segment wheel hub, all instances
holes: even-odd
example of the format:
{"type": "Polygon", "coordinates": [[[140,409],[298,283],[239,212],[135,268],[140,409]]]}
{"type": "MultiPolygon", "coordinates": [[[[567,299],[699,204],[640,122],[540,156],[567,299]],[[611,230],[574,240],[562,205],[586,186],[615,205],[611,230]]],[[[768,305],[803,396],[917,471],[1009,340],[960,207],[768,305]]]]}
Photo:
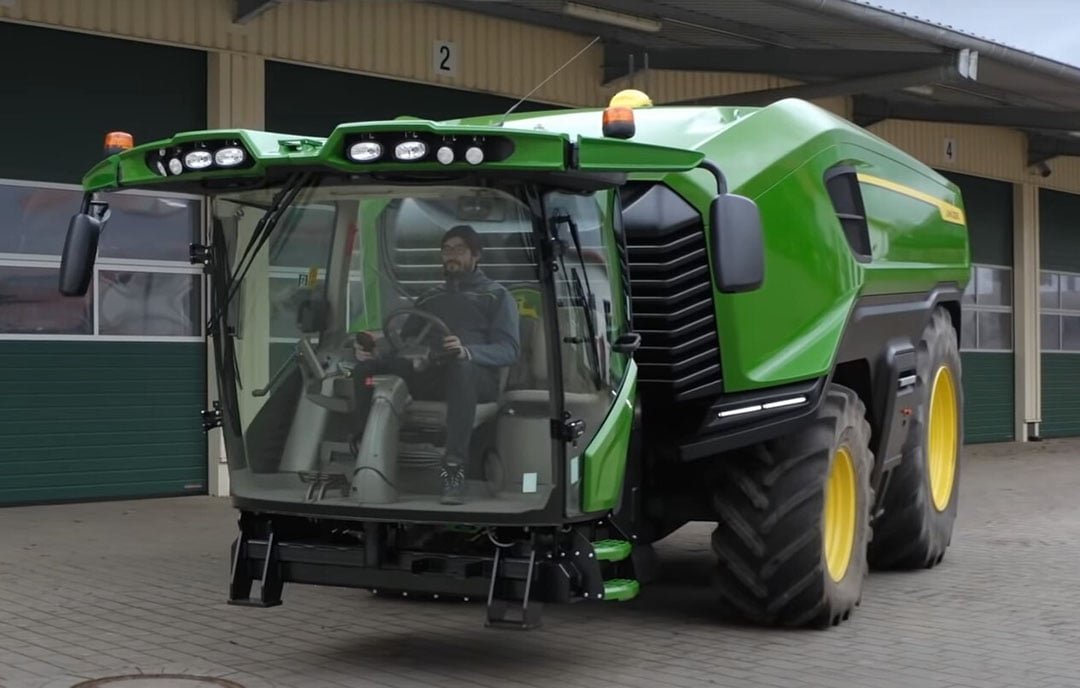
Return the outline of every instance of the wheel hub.
{"type": "Polygon", "coordinates": [[[854,461],[849,450],[842,446],[836,453],[827,480],[825,492],[824,525],[824,549],[826,564],[830,577],[837,582],[842,581],[850,565],[855,538],[857,514],[857,500],[854,461]]]}
{"type": "Polygon", "coordinates": [[[928,420],[928,436],[927,459],[932,500],[936,511],[944,511],[949,504],[955,479],[958,436],[958,416],[955,386],[950,369],[946,366],[941,366],[936,373],[932,387],[928,420]]]}

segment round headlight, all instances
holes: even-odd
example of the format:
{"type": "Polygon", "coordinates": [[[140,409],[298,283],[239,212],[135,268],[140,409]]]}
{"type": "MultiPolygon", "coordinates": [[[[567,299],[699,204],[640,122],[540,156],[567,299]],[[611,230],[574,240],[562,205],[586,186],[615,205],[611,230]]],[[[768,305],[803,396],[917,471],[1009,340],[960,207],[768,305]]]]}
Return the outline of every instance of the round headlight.
{"type": "Polygon", "coordinates": [[[360,162],[367,162],[378,158],[382,153],[382,146],[378,142],[372,141],[362,141],[351,146],[348,155],[353,161],[360,162]]]}
{"type": "Polygon", "coordinates": [[[467,162],[473,165],[480,164],[484,159],[484,154],[482,149],[473,145],[467,150],[465,155],[467,162]]]}
{"type": "Polygon", "coordinates": [[[169,170],[172,174],[177,175],[181,174],[183,171],[183,164],[179,158],[173,158],[169,160],[168,167],[169,170]]]}
{"type": "Polygon", "coordinates": [[[437,151],[436,155],[439,162],[445,165],[452,163],[454,160],[454,152],[452,148],[448,146],[442,146],[437,151]]]}
{"type": "Polygon", "coordinates": [[[417,140],[410,140],[398,143],[395,149],[395,157],[400,160],[416,160],[422,158],[427,152],[427,147],[424,142],[417,140]]]}
{"type": "Polygon", "coordinates": [[[202,150],[196,150],[186,154],[184,158],[184,163],[186,167],[197,170],[209,167],[213,161],[212,155],[208,151],[202,150]]]}
{"type": "Polygon", "coordinates": [[[240,147],[226,147],[217,151],[214,156],[214,160],[217,165],[224,167],[229,167],[241,164],[245,158],[245,153],[240,147]]]}

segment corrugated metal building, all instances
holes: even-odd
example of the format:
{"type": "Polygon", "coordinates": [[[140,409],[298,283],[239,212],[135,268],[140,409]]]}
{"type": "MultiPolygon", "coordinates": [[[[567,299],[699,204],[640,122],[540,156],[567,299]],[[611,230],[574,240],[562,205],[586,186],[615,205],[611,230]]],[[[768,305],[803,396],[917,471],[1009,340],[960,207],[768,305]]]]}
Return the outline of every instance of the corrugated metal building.
{"type": "Polygon", "coordinates": [[[1066,134],[1079,110],[1080,72],[963,34],[845,0],[666,0],[590,0],[584,10],[556,0],[492,2],[351,0],[6,0],[0,3],[0,56],[9,68],[0,85],[0,123],[8,134],[0,169],[0,504],[158,495],[223,493],[228,490],[215,433],[208,442],[196,422],[209,394],[202,276],[187,261],[187,247],[206,231],[202,198],[132,194],[114,205],[91,293],[83,301],[60,300],[55,281],[67,218],[79,200],[78,178],[99,155],[105,131],[127,130],[140,142],[188,129],[231,125],[321,136],[341,121],[408,115],[438,118],[504,110],[524,96],[523,108],[600,105],[626,85],[644,86],[658,103],[765,99],[799,94],[860,123],[956,180],[964,190],[977,268],[963,337],[968,443],[1080,434],[1080,182],[1080,140],[1066,134]],[[969,54],[964,49],[981,51],[977,77],[969,54]],[[598,17],[595,6],[619,11],[598,17]]]}

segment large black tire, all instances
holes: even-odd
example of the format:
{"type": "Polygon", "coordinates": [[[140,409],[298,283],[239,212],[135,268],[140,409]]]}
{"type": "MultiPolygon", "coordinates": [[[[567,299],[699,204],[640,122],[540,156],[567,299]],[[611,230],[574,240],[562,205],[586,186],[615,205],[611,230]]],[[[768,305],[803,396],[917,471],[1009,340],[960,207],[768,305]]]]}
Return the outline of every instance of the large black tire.
{"type": "Polygon", "coordinates": [[[823,628],[845,621],[859,603],[867,570],[866,550],[870,536],[869,517],[873,499],[870,481],[873,459],[869,446],[871,431],[865,416],[865,405],[851,389],[833,384],[828,388],[815,421],[793,434],[753,447],[743,455],[720,461],[718,482],[713,485],[713,501],[720,520],[712,536],[712,547],[719,560],[714,579],[724,614],[732,620],[760,625],[823,628]],[[826,522],[827,488],[835,468],[848,467],[848,508],[845,532],[850,558],[845,566],[839,561],[836,575],[830,573],[825,549],[830,525],[826,522]]]}
{"type": "Polygon", "coordinates": [[[869,554],[870,566],[879,569],[912,569],[933,567],[941,562],[950,543],[957,511],[960,470],[960,447],[963,435],[963,391],[961,385],[961,366],[956,333],[950,316],[943,308],[934,311],[917,347],[916,403],[901,462],[893,471],[883,499],[883,514],[874,522],[874,535],[869,554]],[[931,465],[941,465],[942,460],[952,467],[946,469],[937,505],[933,495],[931,465]],[[944,412],[931,424],[931,401],[944,412]],[[950,390],[954,401],[951,414],[947,407],[950,390]],[[929,459],[934,452],[942,458],[933,462],[929,459]],[[938,400],[932,400],[937,382],[938,400]],[[943,432],[936,439],[931,434],[936,432],[943,432]]]}

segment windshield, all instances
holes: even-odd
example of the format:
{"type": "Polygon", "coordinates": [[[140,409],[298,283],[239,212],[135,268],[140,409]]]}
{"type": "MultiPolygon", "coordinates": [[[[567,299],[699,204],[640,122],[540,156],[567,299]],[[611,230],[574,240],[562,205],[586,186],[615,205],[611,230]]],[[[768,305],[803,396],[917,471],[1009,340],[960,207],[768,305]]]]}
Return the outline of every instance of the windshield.
{"type": "Polygon", "coordinates": [[[212,202],[217,242],[227,245],[228,265],[219,265],[214,280],[216,308],[230,295],[222,363],[228,451],[233,495],[261,500],[384,510],[510,514],[544,510],[558,493],[561,475],[570,489],[581,485],[580,453],[610,407],[612,386],[610,257],[600,231],[606,215],[598,197],[544,196],[544,211],[533,212],[517,187],[377,186],[324,177],[298,186],[223,194],[212,202]],[[586,419],[586,434],[568,454],[550,429],[566,398],[567,412],[586,419]],[[556,278],[545,277],[540,243],[548,230],[564,245],[556,278]],[[549,373],[554,353],[562,357],[562,375],[555,381],[549,373]]]}

